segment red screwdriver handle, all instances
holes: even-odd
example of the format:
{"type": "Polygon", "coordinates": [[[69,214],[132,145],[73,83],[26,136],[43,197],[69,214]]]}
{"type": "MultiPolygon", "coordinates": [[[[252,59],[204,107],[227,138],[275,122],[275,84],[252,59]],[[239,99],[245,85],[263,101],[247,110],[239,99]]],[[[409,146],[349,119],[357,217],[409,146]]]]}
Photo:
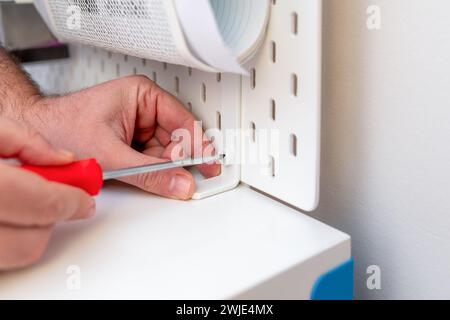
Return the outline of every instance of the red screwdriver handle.
{"type": "Polygon", "coordinates": [[[37,166],[23,165],[22,168],[35,173],[50,181],[61,183],[82,189],[92,196],[98,195],[103,185],[103,173],[101,168],[95,159],[88,159],[71,163],[71,164],[60,166],[37,166]]]}

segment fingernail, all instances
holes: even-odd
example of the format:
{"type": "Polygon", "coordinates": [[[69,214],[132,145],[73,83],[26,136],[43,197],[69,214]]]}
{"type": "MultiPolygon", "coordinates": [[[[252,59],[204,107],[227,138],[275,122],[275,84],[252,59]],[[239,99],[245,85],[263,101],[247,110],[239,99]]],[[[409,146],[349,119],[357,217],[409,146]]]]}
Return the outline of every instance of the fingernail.
{"type": "Polygon", "coordinates": [[[181,175],[175,175],[172,179],[170,184],[169,187],[169,191],[172,196],[178,199],[188,199],[191,188],[192,181],[186,177],[181,175]]]}
{"type": "Polygon", "coordinates": [[[86,217],[86,218],[90,218],[90,217],[94,216],[94,215],[96,211],[96,202],[93,200],[88,212],[87,216],[86,217]]]}
{"type": "Polygon", "coordinates": [[[217,168],[216,166],[215,176],[219,176],[221,174],[222,166],[220,164],[216,164],[217,168]]]}
{"type": "Polygon", "coordinates": [[[58,153],[62,156],[69,159],[73,159],[74,158],[74,154],[71,152],[63,149],[59,149],[61,150],[58,150],[58,153]]]}
{"type": "Polygon", "coordinates": [[[74,221],[88,219],[95,215],[96,209],[96,205],[95,200],[92,199],[92,201],[86,211],[85,210],[79,211],[76,215],[72,216],[69,220],[73,220],[74,221]]]}

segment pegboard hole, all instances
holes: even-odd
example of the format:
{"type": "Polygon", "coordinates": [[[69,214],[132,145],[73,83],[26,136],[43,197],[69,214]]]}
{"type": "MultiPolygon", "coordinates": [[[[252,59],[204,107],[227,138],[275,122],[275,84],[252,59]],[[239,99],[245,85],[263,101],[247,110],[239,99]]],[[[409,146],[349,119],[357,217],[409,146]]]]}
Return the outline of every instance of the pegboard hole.
{"type": "Polygon", "coordinates": [[[254,89],[256,88],[256,70],[257,69],[253,68],[251,70],[251,88],[254,89]]]}
{"type": "Polygon", "coordinates": [[[294,11],[291,15],[291,30],[292,34],[297,35],[298,33],[298,14],[295,12],[294,11]]]}
{"type": "Polygon", "coordinates": [[[270,110],[271,118],[274,122],[276,119],[276,103],[274,99],[271,99],[270,108],[271,108],[270,110]]]}
{"type": "Polygon", "coordinates": [[[120,77],[120,65],[118,62],[116,65],[116,76],[119,77],[120,77]]]}
{"type": "Polygon", "coordinates": [[[202,83],[201,90],[201,97],[203,102],[206,102],[207,98],[206,85],[205,83],[202,83]]]}
{"type": "Polygon", "coordinates": [[[276,63],[277,55],[277,46],[275,41],[272,41],[271,44],[271,61],[274,63],[276,63]]]}
{"type": "Polygon", "coordinates": [[[177,75],[174,79],[175,93],[178,94],[179,94],[180,86],[179,76],[178,78],[177,75]]]}
{"type": "Polygon", "coordinates": [[[291,92],[293,96],[297,97],[298,95],[298,76],[294,73],[292,74],[291,75],[291,92]]]}
{"type": "Polygon", "coordinates": [[[269,156],[269,166],[270,174],[272,178],[275,178],[276,173],[275,166],[275,158],[273,156],[269,156]]]}
{"type": "Polygon", "coordinates": [[[256,126],[254,122],[250,122],[250,126],[252,139],[253,142],[256,142],[256,126]]]}
{"type": "Polygon", "coordinates": [[[296,135],[295,134],[291,134],[290,136],[291,154],[295,157],[297,157],[298,153],[298,140],[296,135]]]}
{"type": "Polygon", "coordinates": [[[221,114],[218,110],[216,113],[216,125],[217,129],[221,130],[222,128],[222,121],[221,114]]]}

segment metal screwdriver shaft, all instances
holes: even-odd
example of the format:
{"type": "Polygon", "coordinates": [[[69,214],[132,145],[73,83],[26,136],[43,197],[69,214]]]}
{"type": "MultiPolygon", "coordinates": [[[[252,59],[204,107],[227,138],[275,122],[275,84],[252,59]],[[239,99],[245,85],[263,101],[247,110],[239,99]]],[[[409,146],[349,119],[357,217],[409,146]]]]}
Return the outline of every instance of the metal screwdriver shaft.
{"type": "Polygon", "coordinates": [[[163,170],[181,167],[184,167],[198,165],[215,161],[222,161],[225,157],[224,153],[219,155],[209,157],[190,159],[185,159],[165,162],[153,164],[134,167],[115,170],[107,171],[103,171],[103,180],[109,180],[127,176],[158,171],[163,170]]]}

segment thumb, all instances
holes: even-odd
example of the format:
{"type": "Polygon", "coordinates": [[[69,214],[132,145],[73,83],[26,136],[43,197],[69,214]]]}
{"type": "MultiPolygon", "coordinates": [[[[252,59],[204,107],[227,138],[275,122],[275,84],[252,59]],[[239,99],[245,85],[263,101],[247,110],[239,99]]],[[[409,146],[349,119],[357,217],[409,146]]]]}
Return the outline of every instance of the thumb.
{"type": "MultiPolygon", "coordinates": [[[[190,172],[183,168],[175,168],[155,172],[147,173],[121,178],[119,180],[130,184],[149,192],[169,198],[183,200],[187,200],[191,198],[195,190],[195,181],[190,172]]],[[[114,154],[117,155],[108,163],[108,168],[115,169],[138,166],[149,164],[164,162],[169,160],[146,155],[139,152],[124,144],[120,144],[115,150],[114,154]]]]}

